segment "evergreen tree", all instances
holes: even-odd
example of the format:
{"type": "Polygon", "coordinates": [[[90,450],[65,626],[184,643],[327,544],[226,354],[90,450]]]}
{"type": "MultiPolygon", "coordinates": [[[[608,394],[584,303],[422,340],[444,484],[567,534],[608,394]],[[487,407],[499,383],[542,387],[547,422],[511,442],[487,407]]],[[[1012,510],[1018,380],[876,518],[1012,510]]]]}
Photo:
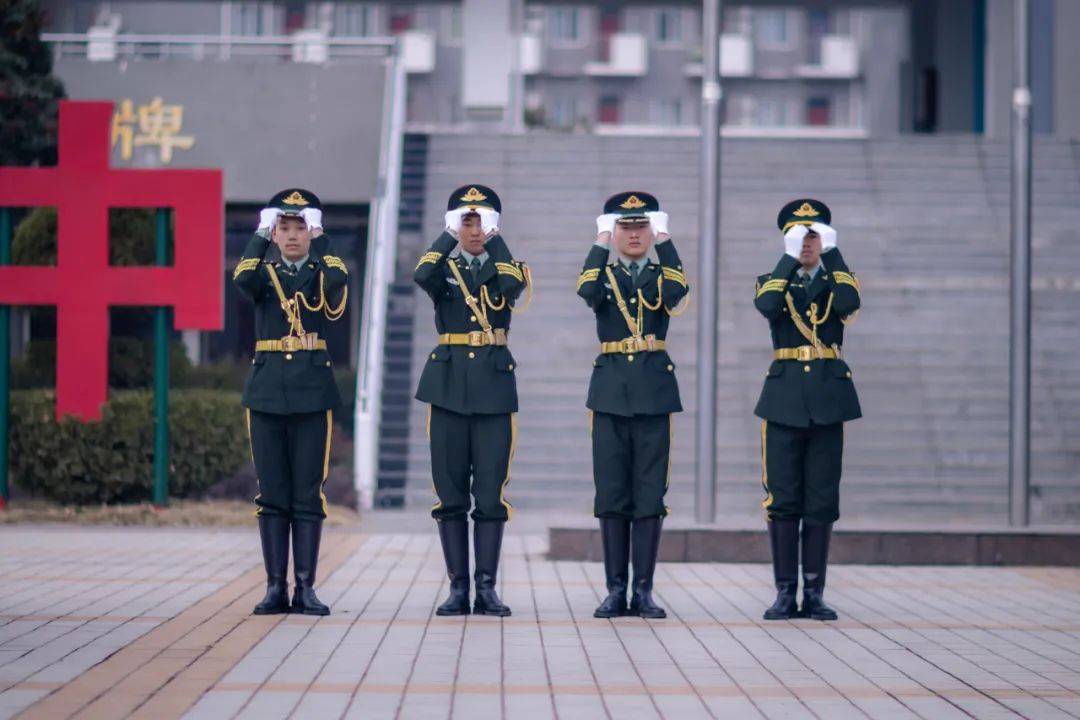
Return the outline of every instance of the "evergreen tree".
{"type": "Polygon", "coordinates": [[[0,165],[48,165],[56,163],[58,99],[65,94],[61,82],[52,75],[52,57],[50,48],[39,37],[46,17],[37,0],[0,0],[0,165]]]}

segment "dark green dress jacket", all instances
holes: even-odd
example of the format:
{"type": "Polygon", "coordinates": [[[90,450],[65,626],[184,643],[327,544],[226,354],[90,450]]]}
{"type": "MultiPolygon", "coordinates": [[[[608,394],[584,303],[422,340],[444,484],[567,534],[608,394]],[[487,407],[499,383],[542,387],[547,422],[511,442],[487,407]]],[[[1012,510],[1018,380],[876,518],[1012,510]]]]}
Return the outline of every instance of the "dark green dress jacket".
{"type": "MultiPolygon", "coordinates": [[[[247,246],[234,272],[234,284],[255,306],[255,334],[257,340],[278,340],[290,334],[290,326],[270,276],[270,267],[275,270],[287,299],[298,299],[300,293],[311,308],[320,308],[324,298],[332,310],[338,310],[348,283],[348,273],[341,259],[329,253],[329,240],[325,234],[313,240],[307,263],[295,274],[285,266],[269,239],[257,232],[247,246]]],[[[251,410],[276,414],[308,413],[332,409],[341,404],[329,353],[325,350],[291,352],[255,352],[252,367],[244,385],[242,404],[251,410]]],[[[325,310],[309,311],[303,302],[297,302],[304,331],[318,334],[323,340],[326,336],[325,327],[330,321],[325,310]]]]}
{"type": "MultiPolygon", "coordinates": [[[[800,266],[797,260],[785,254],[772,273],[762,275],[757,278],[755,306],[769,320],[773,349],[790,348],[811,345],[791,317],[791,306],[811,330],[809,311],[818,319],[825,318],[817,327],[817,338],[827,348],[842,348],[845,324],[852,321],[860,306],[859,287],[837,248],[821,254],[822,266],[807,289],[795,278],[800,266]]],[[[758,417],[789,426],[804,427],[848,421],[861,417],[861,410],[849,365],[842,359],[817,359],[812,357],[799,360],[774,360],[770,365],[755,411],[758,417]]]]}
{"type": "MultiPolygon", "coordinates": [[[[436,333],[441,334],[478,333],[482,331],[481,318],[466,304],[464,291],[447,265],[455,262],[469,292],[485,310],[490,327],[509,332],[513,307],[526,286],[526,269],[523,263],[515,261],[501,236],[495,235],[486,242],[488,257],[475,279],[461,256],[448,257],[459,241],[447,232],[443,232],[421,258],[414,272],[414,280],[428,295],[434,303],[436,333]]],[[[517,412],[518,408],[516,381],[517,365],[508,346],[489,345],[477,347],[439,343],[429,353],[415,395],[416,399],[460,414],[500,414],[517,412]]]]}
{"type": "MultiPolygon", "coordinates": [[[[657,340],[666,340],[671,314],[690,291],[679,256],[672,240],[655,244],[659,264],[649,261],[639,273],[636,283],[632,282],[630,272],[617,261],[609,264],[609,248],[594,244],[585,261],[577,292],[595,313],[597,338],[602,342],[620,341],[632,336],[630,328],[618,305],[606,271],[610,268],[630,315],[636,321],[641,307],[641,336],[654,335],[657,340]]],[[[665,349],[638,353],[600,353],[594,361],[586,404],[590,410],[623,416],[668,414],[682,410],[674,363],[665,349]]]]}

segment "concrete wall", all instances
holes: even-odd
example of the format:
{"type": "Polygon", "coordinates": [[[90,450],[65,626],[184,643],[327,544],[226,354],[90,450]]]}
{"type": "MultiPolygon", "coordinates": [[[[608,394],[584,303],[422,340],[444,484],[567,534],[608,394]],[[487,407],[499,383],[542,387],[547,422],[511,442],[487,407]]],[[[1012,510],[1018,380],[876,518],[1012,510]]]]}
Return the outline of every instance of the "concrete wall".
{"type": "MultiPolygon", "coordinates": [[[[376,58],[344,66],[317,66],[288,63],[273,64],[132,60],[121,63],[94,63],[78,59],[62,59],[55,67],[71,98],[120,100],[130,98],[136,107],[161,96],[165,104],[183,105],[183,124],[179,134],[195,138],[190,150],[175,149],[170,167],[222,167],[225,172],[225,193],[228,202],[263,202],[287,183],[309,187],[325,202],[346,203],[366,202],[376,193],[385,60],[376,58]]],[[[121,160],[119,143],[113,150],[114,166],[154,167],[163,164],[157,147],[135,147],[129,163],[121,160]]]]}
{"type": "Polygon", "coordinates": [[[1080,43],[1076,40],[1080,29],[1080,3],[1073,0],[1056,0],[1054,7],[1053,41],[1054,55],[1054,75],[1052,79],[1054,96],[1053,113],[1055,134],[1063,138],[1080,139],[1080,55],[1080,43]]]}

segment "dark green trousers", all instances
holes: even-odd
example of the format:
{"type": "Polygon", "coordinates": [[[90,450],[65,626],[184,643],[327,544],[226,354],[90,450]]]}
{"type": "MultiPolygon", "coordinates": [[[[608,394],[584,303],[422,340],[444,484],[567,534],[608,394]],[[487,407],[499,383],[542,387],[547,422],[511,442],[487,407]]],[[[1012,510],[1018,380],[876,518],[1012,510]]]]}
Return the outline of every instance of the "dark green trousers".
{"type": "Polygon", "coordinates": [[[762,504],[770,519],[794,519],[805,518],[822,523],[833,523],[839,518],[839,487],[842,469],[843,439],[843,423],[816,425],[804,428],[763,421],[761,431],[763,471],[762,483],[767,496],[762,504]]]}
{"type": "Polygon", "coordinates": [[[309,413],[274,414],[248,410],[247,417],[251,453],[258,479],[259,491],[255,498],[258,515],[270,515],[313,520],[326,518],[326,499],[322,489],[328,473],[333,421],[332,410],[309,413]]]}
{"type": "Polygon", "coordinates": [[[509,481],[516,438],[516,419],[513,413],[462,415],[437,406],[429,406],[428,431],[434,489],[439,501],[432,507],[432,516],[437,519],[465,517],[472,506],[472,517],[474,521],[508,520],[513,508],[505,498],[505,489],[509,481]]]}
{"type": "Polygon", "coordinates": [[[667,490],[670,466],[671,414],[623,416],[594,411],[591,420],[593,471],[595,488],[594,515],[598,518],[640,519],[667,516],[664,498],[667,490]]]}

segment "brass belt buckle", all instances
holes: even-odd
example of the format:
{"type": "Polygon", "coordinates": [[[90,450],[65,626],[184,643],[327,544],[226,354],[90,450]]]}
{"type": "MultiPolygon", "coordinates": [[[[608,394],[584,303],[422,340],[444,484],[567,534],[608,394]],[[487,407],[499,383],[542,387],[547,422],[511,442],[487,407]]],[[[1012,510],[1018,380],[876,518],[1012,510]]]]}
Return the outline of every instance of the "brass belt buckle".
{"type": "Polygon", "coordinates": [[[468,334],[468,345],[472,347],[480,347],[486,344],[485,341],[485,335],[483,331],[470,331],[468,334]]]}
{"type": "Polygon", "coordinates": [[[636,338],[630,337],[631,338],[626,338],[619,342],[620,350],[623,354],[629,354],[636,351],[636,338]]]}
{"type": "Polygon", "coordinates": [[[797,347],[797,360],[801,362],[808,362],[813,359],[813,346],[803,346],[797,347]]]}
{"type": "Polygon", "coordinates": [[[293,336],[286,336],[281,339],[282,350],[286,352],[295,352],[302,349],[302,342],[301,338],[293,336]]]}

